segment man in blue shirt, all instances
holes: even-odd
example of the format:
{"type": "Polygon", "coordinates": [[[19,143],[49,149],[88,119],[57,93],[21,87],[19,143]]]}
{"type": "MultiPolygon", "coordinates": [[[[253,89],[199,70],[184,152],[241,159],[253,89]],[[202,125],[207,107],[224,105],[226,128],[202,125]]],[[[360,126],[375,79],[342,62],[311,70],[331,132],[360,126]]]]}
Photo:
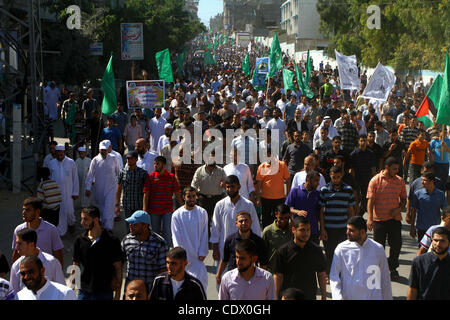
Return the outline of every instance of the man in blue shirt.
{"type": "Polygon", "coordinates": [[[292,216],[296,215],[305,216],[310,223],[311,229],[311,233],[310,240],[318,245],[320,244],[319,235],[319,228],[318,224],[320,209],[319,203],[320,193],[317,189],[320,180],[320,176],[318,172],[312,170],[307,172],[305,183],[292,189],[287,198],[285,204],[289,206],[292,216]]]}
{"type": "Polygon", "coordinates": [[[436,188],[434,184],[435,180],[435,177],[433,173],[427,172],[422,175],[422,184],[423,188],[415,191],[411,203],[411,222],[410,233],[411,237],[416,238],[416,228],[417,230],[418,240],[420,246],[420,241],[429,227],[440,223],[441,217],[441,210],[445,208],[448,204],[444,192],[436,188]]]}
{"type": "Polygon", "coordinates": [[[430,151],[434,154],[435,170],[435,175],[440,178],[443,185],[445,186],[447,181],[449,170],[449,152],[450,140],[447,136],[447,130],[445,125],[444,137],[444,141],[442,144],[442,133],[440,138],[435,138],[431,141],[430,146],[430,151]],[[443,150],[443,158],[440,157],[443,150]]]}
{"type": "Polygon", "coordinates": [[[107,127],[103,129],[103,130],[100,137],[100,141],[105,140],[110,140],[111,142],[112,147],[114,151],[121,152],[122,140],[122,135],[120,131],[117,127],[114,126],[114,118],[108,116],[107,121],[107,127]]]}

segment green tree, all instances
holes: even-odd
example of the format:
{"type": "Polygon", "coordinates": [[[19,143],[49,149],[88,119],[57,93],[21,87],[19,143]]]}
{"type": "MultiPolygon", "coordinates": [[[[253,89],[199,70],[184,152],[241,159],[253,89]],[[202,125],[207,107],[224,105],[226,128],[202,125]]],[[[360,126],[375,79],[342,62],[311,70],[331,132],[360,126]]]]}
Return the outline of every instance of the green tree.
{"type": "Polygon", "coordinates": [[[386,65],[390,65],[397,69],[407,69],[412,70],[423,69],[442,70],[444,63],[443,55],[450,48],[450,0],[399,0],[387,3],[380,0],[342,0],[335,2],[328,0],[319,0],[317,6],[320,17],[321,32],[331,41],[327,53],[333,56],[334,48],[346,55],[355,54],[360,62],[374,68],[379,61],[386,65]],[[367,7],[374,4],[381,7],[381,29],[369,29],[366,24],[370,14],[367,14],[367,7]]]}
{"type": "MultiPolygon", "coordinates": [[[[78,83],[85,79],[99,79],[108,61],[110,52],[114,53],[113,63],[116,79],[130,79],[131,61],[121,61],[121,46],[120,23],[143,23],[144,47],[144,60],[135,62],[136,75],[144,68],[149,72],[149,79],[156,79],[158,75],[155,58],[155,53],[167,48],[174,54],[179,51],[183,44],[206,30],[205,26],[193,18],[184,8],[184,0],[127,0],[122,7],[111,7],[107,5],[100,7],[94,5],[93,1],[83,0],[77,2],[82,11],[82,30],[69,30],[65,27],[67,16],[64,9],[75,3],[71,0],[47,0],[47,8],[58,16],[58,24],[62,24],[61,34],[54,35],[54,43],[60,41],[62,56],[69,52],[67,60],[53,70],[55,74],[67,70],[74,71],[68,77],[75,78],[78,83]],[[90,57],[87,48],[91,42],[103,42],[104,52],[103,57],[90,57]],[[81,39],[83,46],[79,47],[73,45],[66,35],[75,35],[81,39]],[[72,63],[72,59],[80,59],[80,65],[67,66],[72,63]]],[[[46,46],[45,50],[49,50],[46,46]]]]}

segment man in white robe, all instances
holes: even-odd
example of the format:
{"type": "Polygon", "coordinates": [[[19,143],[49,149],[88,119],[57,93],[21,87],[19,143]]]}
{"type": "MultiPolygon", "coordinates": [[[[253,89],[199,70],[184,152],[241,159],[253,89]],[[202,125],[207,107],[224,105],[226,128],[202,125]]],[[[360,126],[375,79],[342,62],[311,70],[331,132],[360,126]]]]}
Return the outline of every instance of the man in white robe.
{"type": "Polygon", "coordinates": [[[155,111],[155,117],[153,117],[149,122],[150,140],[151,145],[151,149],[154,153],[158,153],[157,149],[158,145],[159,139],[163,134],[164,136],[164,127],[167,122],[167,120],[162,117],[161,116],[162,112],[161,108],[156,108],[155,111]]]}
{"type": "Polygon", "coordinates": [[[117,152],[112,149],[112,145],[110,140],[103,140],[102,142],[105,144],[108,149],[108,153],[112,156],[114,157],[118,164],[120,170],[123,169],[124,165],[124,163],[122,155],[118,152],[117,152]]]}
{"type": "Polygon", "coordinates": [[[371,239],[367,237],[367,226],[365,220],[359,216],[354,216],[347,221],[347,234],[348,240],[341,243],[336,247],[330,272],[330,284],[333,300],[392,300],[392,292],[390,274],[387,258],[383,246],[371,239]]]}
{"type": "Polygon", "coordinates": [[[238,177],[241,186],[239,191],[240,195],[249,200],[253,200],[254,198],[255,189],[254,185],[253,180],[249,166],[242,161],[238,161],[239,151],[235,148],[233,152],[231,153],[231,157],[233,157],[233,162],[226,165],[223,168],[225,172],[226,176],[234,175],[238,177]]]}
{"type": "Polygon", "coordinates": [[[118,163],[114,156],[108,153],[108,146],[103,140],[99,146],[100,153],[92,159],[86,180],[86,196],[90,198],[92,185],[94,184],[95,188],[93,193],[92,204],[99,208],[101,215],[101,220],[103,228],[107,230],[112,230],[114,225],[115,209],[115,194],[118,176],[120,171],[118,163]]]}
{"type": "Polygon", "coordinates": [[[74,206],[73,201],[77,199],[79,195],[79,184],[77,168],[75,161],[65,156],[65,149],[64,145],[57,145],[55,149],[56,151],[56,158],[50,161],[49,166],[51,174],[50,178],[57,183],[61,191],[62,200],[60,205],[59,222],[57,228],[60,236],[64,236],[67,231],[68,226],[73,227],[75,223],[74,206]]]}
{"type": "Polygon", "coordinates": [[[161,154],[161,151],[164,146],[170,144],[171,133],[173,128],[173,127],[170,123],[166,123],[164,127],[164,135],[160,136],[157,147],[157,154],[161,154]]]}
{"type": "Polygon", "coordinates": [[[85,180],[90,166],[91,160],[91,158],[87,157],[86,154],[86,148],[84,147],[80,147],[78,148],[79,156],[75,162],[77,166],[78,175],[80,190],[80,204],[82,208],[88,207],[90,205],[89,203],[89,199],[85,194],[85,180]]]}
{"type": "Polygon", "coordinates": [[[171,228],[172,234],[172,241],[174,247],[180,246],[185,249],[187,253],[188,263],[186,270],[200,281],[206,291],[208,287],[208,277],[206,267],[204,263],[204,259],[208,253],[208,216],[206,210],[196,205],[197,197],[196,190],[192,187],[187,187],[183,193],[183,197],[185,205],[176,210],[172,216],[171,228]]]}
{"type": "Polygon", "coordinates": [[[261,237],[261,228],[260,223],[256,223],[259,219],[253,203],[239,194],[240,185],[238,177],[231,175],[226,177],[225,182],[225,188],[228,196],[217,203],[214,209],[213,217],[212,221],[210,242],[213,244],[213,259],[216,261],[220,261],[223,256],[223,249],[226,237],[238,231],[235,221],[237,213],[241,211],[248,211],[251,215],[252,221],[256,221],[252,225],[251,230],[257,235],[261,237]]]}

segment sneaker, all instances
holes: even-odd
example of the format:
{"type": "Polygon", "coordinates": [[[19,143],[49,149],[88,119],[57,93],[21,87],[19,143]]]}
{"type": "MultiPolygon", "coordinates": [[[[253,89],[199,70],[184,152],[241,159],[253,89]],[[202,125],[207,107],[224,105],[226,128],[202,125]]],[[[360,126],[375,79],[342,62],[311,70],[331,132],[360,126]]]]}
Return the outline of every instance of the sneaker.
{"type": "Polygon", "coordinates": [[[395,281],[399,279],[400,277],[400,276],[397,270],[392,270],[390,274],[391,280],[391,281],[395,281]]]}

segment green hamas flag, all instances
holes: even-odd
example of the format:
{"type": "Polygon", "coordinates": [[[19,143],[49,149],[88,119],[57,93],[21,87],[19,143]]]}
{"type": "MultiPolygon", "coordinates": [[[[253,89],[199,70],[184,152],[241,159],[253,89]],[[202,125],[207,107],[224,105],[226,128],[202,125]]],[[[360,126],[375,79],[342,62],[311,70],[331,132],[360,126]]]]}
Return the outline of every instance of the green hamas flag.
{"type": "Polygon", "coordinates": [[[229,36],[227,35],[226,35],[223,40],[222,44],[225,45],[227,44],[229,36]]]}
{"type": "Polygon", "coordinates": [[[436,123],[450,125],[450,61],[448,52],[446,52],[445,68],[439,100],[437,114],[436,123]]]}
{"type": "Polygon", "coordinates": [[[172,67],[171,65],[169,49],[166,49],[156,53],[155,57],[159,75],[160,80],[164,80],[166,82],[174,82],[173,77],[172,67]]]}
{"type": "Polygon", "coordinates": [[[204,64],[205,66],[212,65],[216,65],[216,61],[213,57],[209,51],[206,51],[204,54],[204,64]]]}
{"type": "Polygon", "coordinates": [[[216,50],[219,45],[219,39],[218,41],[217,36],[214,41],[214,44],[213,49],[216,50]]]}
{"type": "Polygon", "coordinates": [[[286,92],[289,88],[290,89],[295,92],[296,90],[293,80],[294,76],[294,72],[287,69],[283,68],[283,77],[284,89],[286,92]]]}
{"type": "Polygon", "coordinates": [[[280,44],[279,42],[277,33],[275,33],[269,52],[270,65],[271,67],[267,77],[274,77],[276,73],[276,70],[280,70],[282,67],[282,56],[280,44]]]}
{"type": "Polygon", "coordinates": [[[220,33],[218,39],[218,41],[219,45],[223,43],[223,34],[220,33]]]}
{"type": "Polygon", "coordinates": [[[104,91],[104,97],[102,103],[102,113],[107,114],[105,115],[110,115],[115,112],[117,106],[117,102],[115,86],[114,73],[112,64],[113,56],[112,53],[107,66],[104,72],[101,82],[101,86],[104,91]]]}
{"type": "Polygon", "coordinates": [[[300,70],[297,65],[298,64],[294,64],[295,66],[295,71],[297,79],[298,84],[300,89],[301,89],[303,95],[310,99],[314,97],[314,93],[310,90],[309,86],[307,85],[303,76],[300,70]]]}
{"type": "Polygon", "coordinates": [[[247,53],[242,64],[242,69],[243,73],[249,76],[251,75],[251,71],[249,58],[249,54],[247,53]]]}
{"type": "Polygon", "coordinates": [[[182,75],[185,62],[185,48],[184,46],[182,52],[178,55],[177,60],[177,72],[178,76],[180,76],[182,75]]]}
{"type": "Polygon", "coordinates": [[[308,50],[307,58],[306,69],[305,82],[306,86],[309,86],[310,79],[311,77],[311,64],[310,55],[310,51],[308,50]]]}

